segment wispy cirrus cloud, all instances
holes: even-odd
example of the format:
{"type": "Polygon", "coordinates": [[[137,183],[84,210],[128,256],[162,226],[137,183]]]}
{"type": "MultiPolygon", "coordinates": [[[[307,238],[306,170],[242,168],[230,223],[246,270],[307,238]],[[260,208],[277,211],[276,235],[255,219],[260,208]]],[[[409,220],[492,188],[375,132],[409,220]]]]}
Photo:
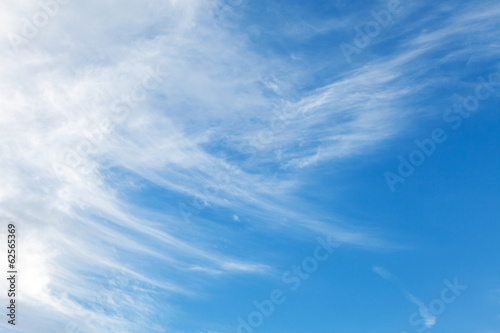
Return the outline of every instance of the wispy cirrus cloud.
{"type": "MultiPolygon", "coordinates": [[[[251,227],[256,233],[277,233],[293,238],[320,233],[333,236],[338,242],[371,248],[390,244],[364,229],[338,224],[303,205],[297,193],[303,184],[296,170],[361,154],[400,133],[417,111],[401,101],[439,78],[407,79],[414,73],[433,70],[420,60],[452,37],[459,39],[466,31],[455,26],[463,16],[457,15],[449,24],[421,33],[384,58],[341,72],[326,85],[298,92],[294,70],[308,72],[310,68],[298,68],[288,58],[256,52],[244,31],[237,31],[217,13],[220,3],[192,0],[187,1],[68,2],[44,30],[15,52],[8,35],[18,33],[24,16],[40,9],[35,1],[21,1],[11,5],[3,4],[1,46],[5,51],[0,55],[1,157],[0,214],[18,224],[23,245],[21,286],[26,317],[34,318],[24,331],[36,333],[41,322],[50,330],[62,330],[70,321],[89,331],[138,332],[144,325],[162,331],[149,321],[159,298],[172,299],[174,294],[193,297],[213,279],[238,274],[273,274],[273,262],[264,253],[246,254],[239,249],[259,242],[251,237],[243,238],[232,226],[200,213],[188,226],[178,211],[178,202],[197,200],[201,206],[228,213],[228,219],[251,227]],[[160,83],[135,101],[126,115],[117,117],[115,100],[126,101],[151,71],[159,71],[160,83]],[[273,133],[269,143],[259,142],[259,133],[284,110],[294,116],[273,133]],[[238,146],[258,144],[253,161],[248,162],[238,146]],[[133,195],[151,188],[157,189],[141,206],[133,195]],[[82,162],[74,167],[69,156],[78,155],[82,162]],[[163,194],[160,208],[149,202],[163,194]],[[102,130],[102,122],[111,123],[111,129],[102,130]]],[[[477,43],[489,43],[499,13],[496,4],[492,10],[481,7],[464,14],[482,37],[477,43]]],[[[326,33],[337,27],[337,22],[329,21],[304,32],[307,36],[326,33]]],[[[169,326],[181,315],[170,302],[161,302],[163,310],[173,314],[163,325],[169,326]]],[[[493,58],[499,54],[495,47],[481,57],[493,58]]],[[[304,21],[294,28],[303,32],[304,21]]],[[[465,58],[465,53],[447,56],[465,58]]],[[[238,11],[236,6],[224,16],[238,11]]]]}
{"type": "Polygon", "coordinates": [[[401,283],[398,277],[394,275],[386,269],[382,267],[378,266],[373,266],[373,272],[383,278],[383,279],[397,284],[398,288],[402,290],[407,300],[408,300],[412,303],[418,307],[418,311],[425,324],[426,328],[430,328],[435,325],[437,319],[420,299],[415,296],[404,288],[401,283]]]}

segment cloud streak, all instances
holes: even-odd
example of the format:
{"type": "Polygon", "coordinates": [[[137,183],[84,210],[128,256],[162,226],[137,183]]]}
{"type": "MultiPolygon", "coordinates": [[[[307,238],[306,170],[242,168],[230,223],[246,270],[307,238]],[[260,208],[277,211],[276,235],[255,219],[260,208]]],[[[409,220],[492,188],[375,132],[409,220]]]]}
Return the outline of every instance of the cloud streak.
{"type": "MultiPolygon", "coordinates": [[[[458,39],[466,32],[457,25],[462,18],[471,22],[481,37],[477,43],[489,43],[499,15],[498,5],[457,14],[447,25],[415,35],[390,55],[338,73],[324,85],[305,90],[293,85],[297,76],[306,76],[311,68],[298,68],[289,57],[260,53],[244,31],[235,31],[229,16],[244,10],[245,4],[220,14],[221,3],[198,0],[71,2],[61,7],[57,17],[17,52],[12,50],[8,34],[17,33],[24,16],[39,10],[38,3],[26,0],[3,6],[0,46],[7,51],[0,54],[1,158],[0,215],[19,225],[20,236],[24,314],[32,322],[23,327],[24,332],[38,332],[40,325],[57,332],[75,324],[83,330],[137,332],[144,327],[167,332],[183,314],[174,305],[174,297],[195,297],[212,283],[236,275],[273,275],[275,262],[263,251],[249,255],[241,250],[259,243],[259,235],[272,234],[295,239],[313,239],[316,234],[328,235],[341,243],[368,249],[393,246],[365,228],[355,228],[306,207],[299,193],[304,184],[299,170],[314,170],[315,166],[369,153],[383,142],[399,136],[418,111],[402,102],[440,79],[417,80],[419,71],[432,71],[422,59],[441,49],[443,40],[458,39]],[[157,67],[164,74],[156,86],[132,100],[137,87],[157,67]],[[272,140],[259,140],[259,133],[284,114],[293,115],[272,131],[272,140]],[[178,210],[178,204],[185,202],[198,212],[187,225],[178,210]],[[159,311],[172,314],[157,327],[150,319],[159,311]],[[243,146],[254,149],[252,159],[238,148],[243,146]],[[250,235],[243,237],[235,225],[244,226],[250,235]],[[137,199],[146,192],[144,203],[137,199]]],[[[329,21],[302,33],[308,36],[336,30],[339,23],[329,21]]],[[[498,56],[498,47],[480,56],[489,59],[498,56]]],[[[392,275],[380,268],[373,270],[389,280],[392,275]]],[[[463,54],[447,54],[444,58],[465,58],[465,49],[463,54]]]]}

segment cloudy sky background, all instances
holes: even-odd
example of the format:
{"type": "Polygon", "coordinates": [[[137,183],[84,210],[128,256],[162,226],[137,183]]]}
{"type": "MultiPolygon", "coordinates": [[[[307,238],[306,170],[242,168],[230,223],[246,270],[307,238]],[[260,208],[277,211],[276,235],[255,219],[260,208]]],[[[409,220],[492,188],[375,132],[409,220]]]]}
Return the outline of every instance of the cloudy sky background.
{"type": "MultiPolygon", "coordinates": [[[[72,1],[57,6],[45,26],[30,32],[24,28],[42,10],[37,0],[0,3],[0,158],[0,213],[4,222],[0,237],[5,239],[8,220],[17,224],[19,244],[18,326],[11,328],[2,319],[1,332],[150,332],[217,333],[236,332],[237,320],[254,310],[252,301],[268,298],[271,290],[284,287],[281,275],[313,252],[317,237],[330,237],[341,247],[257,329],[261,332],[317,332],[416,331],[407,318],[419,310],[435,332],[498,333],[500,316],[499,227],[499,87],[456,130],[442,119],[447,109],[474,93],[479,78],[500,72],[500,4],[495,1],[400,1],[401,11],[359,52],[346,59],[339,44],[353,43],[357,29],[374,20],[371,13],[387,9],[387,1],[248,1],[244,0],[72,1]],[[397,172],[399,155],[407,156],[416,148],[414,140],[429,138],[434,128],[442,128],[449,138],[393,193],[383,177],[386,171],[397,172]],[[443,281],[457,279],[469,288],[439,316],[425,315],[425,308],[445,287],[443,281]]],[[[1,292],[0,301],[7,305],[6,293],[1,292]]]]}

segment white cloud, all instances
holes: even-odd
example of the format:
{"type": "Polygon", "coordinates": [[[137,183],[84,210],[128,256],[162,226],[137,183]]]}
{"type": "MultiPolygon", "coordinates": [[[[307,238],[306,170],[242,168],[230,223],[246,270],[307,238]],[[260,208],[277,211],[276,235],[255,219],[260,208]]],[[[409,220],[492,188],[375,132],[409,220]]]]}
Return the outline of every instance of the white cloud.
{"type": "Polygon", "coordinates": [[[388,271],[385,268],[377,266],[373,266],[373,271],[384,279],[390,281],[394,281],[398,279],[394,276],[388,271]]]}
{"type": "Polygon", "coordinates": [[[435,325],[436,321],[437,318],[433,315],[431,313],[424,303],[410,293],[408,291],[406,294],[407,299],[413,303],[414,304],[418,306],[420,315],[425,321],[427,327],[430,328],[435,325]]]}
{"type": "MultiPolygon", "coordinates": [[[[259,262],[221,252],[200,216],[191,226],[184,224],[176,203],[167,202],[162,213],[137,206],[124,193],[137,190],[145,181],[180,197],[195,198],[211,206],[239,212],[232,217],[238,222],[240,216],[255,216],[255,227],[300,237],[317,233],[334,235],[335,241],[369,247],[388,245],[371,234],[339,226],[299,206],[289,209],[302,182],[287,171],[361,153],[401,131],[407,115],[397,103],[410,87],[390,84],[406,73],[399,71],[450,34],[437,32],[414,40],[419,46],[352,71],[344,72],[333,82],[293,101],[279,95],[290,90],[287,74],[296,70],[285,61],[253,52],[242,32],[232,32],[219,20],[214,19],[217,3],[202,0],[138,1],[71,1],[17,53],[11,49],[9,34],[21,32],[24,18],[40,9],[37,1],[21,1],[0,4],[0,46],[7,51],[0,54],[1,161],[0,214],[19,225],[21,244],[22,300],[27,306],[24,314],[32,324],[23,328],[25,332],[37,332],[40,323],[55,331],[73,320],[89,330],[128,332],[148,323],[148,315],[157,294],[167,297],[174,293],[193,295],[189,279],[192,275],[265,274],[273,270],[264,255],[259,262]],[[243,142],[255,140],[280,106],[298,115],[281,131],[275,131],[273,142],[259,150],[254,161],[244,165],[212,150],[223,142],[228,150],[235,150],[243,142]],[[113,102],[133,93],[150,71],[158,67],[165,74],[159,87],[148,90],[144,101],[140,102],[124,117],[117,116],[113,102]],[[100,304],[107,312],[97,314],[98,321],[84,318],[97,311],[89,305],[100,294],[108,295],[111,301],[100,304]],[[269,161],[287,169],[277,176],[257,171],[269,161]],[[75,169],[60,166],[68,163],[79,154],[83,162],[75,169]],[[136,313],[144,310],[133,325],[127,313],[136,313]],[[111,122],[114,127],[109,133],[103,133],[103,124],[111,122]],[[267,97],[261,91],[265,86],[277,96],[267,97]],[[128,283],[116,285],[122,277],[128,283]]],[[[217,233],[238,240],[230,228],[218,226],[217,233]]],[[[321,33],[333,27],[327,24],[310,30],[321,33]]],[[[168,305],[164,305],[175,320],[177,313],[168,305]]],[[[486,18],[477,13],[469,18],[477,20],[486,18]]]]}
{"type": "MultiPolygon", "coordinates": [[[[405,296],[409,301],[418,306],[418,310],[420,315],[425,322],[428,329],[435,325],[437,319],[429,310],[422,301],[417,298],[411,293],[407,291],[404,291],[405,296]]],[[[373,272],[374,272],[385,280],[396,283],[403,289],[397,276],[394,275],[384,268],[379,266],[373,266],[373,272]]]]}

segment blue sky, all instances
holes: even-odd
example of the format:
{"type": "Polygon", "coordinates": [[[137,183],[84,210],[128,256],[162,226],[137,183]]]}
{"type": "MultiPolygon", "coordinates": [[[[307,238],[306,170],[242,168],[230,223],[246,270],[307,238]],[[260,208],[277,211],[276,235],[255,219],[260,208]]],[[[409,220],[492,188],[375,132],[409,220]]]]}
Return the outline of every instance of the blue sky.
{"type": "MultiPolygon", "coordinates": [[[[500,69],[500,4],[495,1],[429,1],[167,0],[87,1],[25,0],[1,4],[0,153],[0,214],[6,225],[0,232],[6,240],[7,221],[17,224],[19,248],[18,316],[15,328],[2,319],[0,332],[132,332],[207,333],[455,332],[500,333],[499,217],[500,69]]],[[[0,303],[8,304],[7,294],[0,292],[0,303]]]]}

